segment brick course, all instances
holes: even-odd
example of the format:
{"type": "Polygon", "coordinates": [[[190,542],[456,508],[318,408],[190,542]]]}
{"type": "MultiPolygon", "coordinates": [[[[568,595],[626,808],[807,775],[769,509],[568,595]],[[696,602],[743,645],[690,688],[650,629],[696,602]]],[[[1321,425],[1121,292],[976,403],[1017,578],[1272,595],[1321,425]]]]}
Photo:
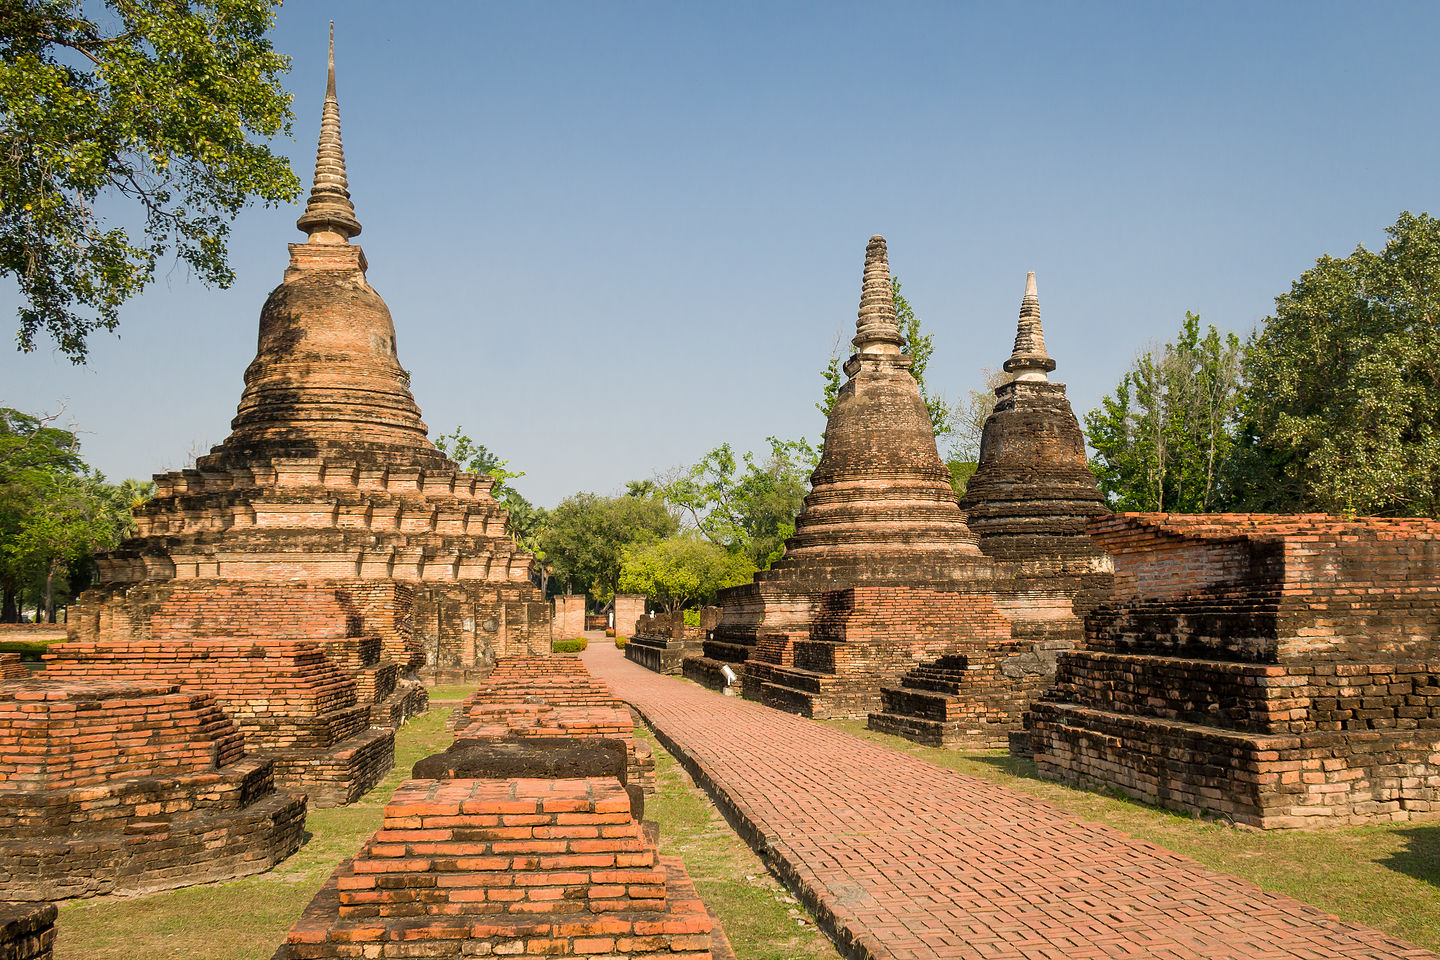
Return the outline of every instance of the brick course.
{"type": "Polygon", "coordinates": [[[55,924],[58,911],[53,903],[2,903],[0,907],[0,960],[51,960],[56,936],[55,924]]]}
{"type": "Polygon", "coordinates": [[[242,734],[211,697],[162,682],[131,683],[113,677],[97,681],[38,679],[12,684],[0,695],[0,897],[12,900],[59,899],[113,893],[140,893],[262,872],[297,850],[303,837],[305,796],[275,790],[271,760],[247,754],[242,734]]]}
{"type": "Polygon", "coordinates": [[[1434,654],[1440,632],[1440,522],[1424,520],[1343,519],[1325,516],[1123,514],[1092,525],[1092,534],[1115,558],[1117,597],[1087,617],[1085,649],[1061,655],[1056,684],[1028,717],[1041,775],[1075,784],[1103,784],[1141,799],[1179,809],[1214,814],[1266,828],[1431,818],[1440,815],[1440,666],[1434,654]]]}

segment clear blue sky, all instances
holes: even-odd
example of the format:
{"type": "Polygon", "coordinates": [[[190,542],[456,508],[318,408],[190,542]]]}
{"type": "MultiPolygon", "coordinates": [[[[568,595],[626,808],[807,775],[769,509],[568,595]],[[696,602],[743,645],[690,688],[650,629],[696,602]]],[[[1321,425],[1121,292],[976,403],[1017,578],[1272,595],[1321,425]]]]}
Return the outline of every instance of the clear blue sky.
{"type": "MultiPolygon", "coordinates": [[[[293,58],[295,141],[281,144],[308,185],[324,87],[326,20],[336,19],[339,94],[350,179],[372,281],[394,313],[400,356],[433,435],[457,425],[528,473],[516,486],[542,506],[580,489],[609,492],[726,442],[758,448],[766,435],[818,437],[820,374],[838,332],[852,333],[866,239],[886,235],[893,269],[935,340],[931,386],[959,396],[1008,356],[1026,270],[1036,269],[1048,344],[1079,415],[1094,406],[1145,343],[1171,338],[1187,308],[1220,327],[1246,333],[1319,255],[1378,245],[1401,210],[1440,212],[1440,63],[1434,55],[1440,4],[1010,4],[340,3],[297,0],[280,11],[275,45],[293,58]]],[[[124,311],[119,337],[97,335],[87,367],[74,368],[45,343],[34,355],[0,352],[0,405],[52,411],[65,399],[90,460],[114,479],[180,466],[189,449],[227,435],[265,296],[280,280],[299,207],[245,213],[230,244],[239,279],[229,291],[207,289],[175,269],[124,311]]],[[[0,285],[0,315],[14,327],[15,290],[0,285]]]]}

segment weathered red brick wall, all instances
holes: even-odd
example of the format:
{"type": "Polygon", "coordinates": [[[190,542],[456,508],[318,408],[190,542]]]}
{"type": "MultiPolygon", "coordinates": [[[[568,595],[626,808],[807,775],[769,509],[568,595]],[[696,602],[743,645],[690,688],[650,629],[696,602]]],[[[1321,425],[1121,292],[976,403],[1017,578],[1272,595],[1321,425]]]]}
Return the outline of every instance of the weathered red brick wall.
{"type": "Polygon", "coordinates": [[[619,636],[628,636],[634,625],[645,613],[646,599],[644,595],[628,594],[616,594],[613,601],[614,619],[614,628],[619,636]]]}
{"type": "Polygon", "coordinates": [[[303,834],[305,797],[275,791],[272,761],[246,754],[241,734],[211,698],[167,683],[37,679],[12,685],[0,697],[0,898],[15,900],[56,899],[116,892],[139,893],[264,871],[299,848],[303,834]]]}
{"type": "Polygon", "coordinates": [[[4,960],[51,960],[56,934],[55,924],[57,916],[56,906],[52,903],[0,903],[0,957],[4,960]]]}
{"type": "MultiPolygon", "coordinates": [[[[316,805],[351,802],[382,777],[393,763],[393,731],[371,727],[378,704],[360,702],[361,683],[325,650],[362,649],[363,639],[346,636],[352,627],[363,630],[365,606],[389,616],[384,598],[353,602],[347,615],[326,586],[286,591],[285,585],[236,581],[174,581],[142,584],[95,599],[72,625],[74,640],[50,646],[45,655],[45,676],[76,679],[168,680],[211,695],[245,735],[251,749],[275,760],[277,781],[308,793],[316,805]],[[285,597],[295,598],[291,614],[285,614],[285,597]],[[323,644],[300,638],[309,634],[326,638],[323,644]]],[[[379,696],[395,686],[394,666],[386,670],[368,664],[358,671],[370,695],[379,696]]]]}
{"type": "Polygon", "coordinates": [[[566,595],[553,598],[553,607],[551,640],[573,639],[585,632],[585,596],[566,595]]]}
{"type": "Polygon", "coordinates": [[[1041,774],[1074,783],[1100,782],[1138,797],[1181,809],[1215,812],[1267,828],[1440,815],[1440,681],[1440,521],[1222,515],[1182,516],[1140,514],[1097,521],[1094,536],[1114,554],[1118,597],[1087,617],[1085,649],[1061,655],[1056,685],[1029,717],[1041,774]]]}

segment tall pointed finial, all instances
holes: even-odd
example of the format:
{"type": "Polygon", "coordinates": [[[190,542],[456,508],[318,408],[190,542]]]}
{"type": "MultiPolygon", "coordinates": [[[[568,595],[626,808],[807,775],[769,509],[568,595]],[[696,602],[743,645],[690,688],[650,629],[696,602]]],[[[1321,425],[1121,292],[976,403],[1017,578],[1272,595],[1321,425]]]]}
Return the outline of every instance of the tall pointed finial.
{"type": "Polygon", "coordinates": [[[335,80],[333,20],[331,21],[328,75],[313,185],[305,211],[297,221],[297,227],[308,233],[310,243],[348,243],[349,239],[361,233],[361,225],[356,218],[348,187],[341,135],[338,103],[335,80]]]}
{"type": "Polygon", "coordinates": [[[883,237],[876,235],[871,237],[867,246],[860,303],[857,318],[857,333],[851,342],[860,352],[870,345],[891,344],[900,347],[904,342],[899,330],[893,295],[886,243],[883,237]]]}
{"type": "Polygon", "coordinates": [[[1014,380],[1048,381],[1047,373],[1056,369],[1056,362],[1048,356],[1045,346],[1034,271],[1029,271],[1019,316],[1018,327],[1012,355],[1003,365],[1004,372],[1015,374],[1014,380]]]}

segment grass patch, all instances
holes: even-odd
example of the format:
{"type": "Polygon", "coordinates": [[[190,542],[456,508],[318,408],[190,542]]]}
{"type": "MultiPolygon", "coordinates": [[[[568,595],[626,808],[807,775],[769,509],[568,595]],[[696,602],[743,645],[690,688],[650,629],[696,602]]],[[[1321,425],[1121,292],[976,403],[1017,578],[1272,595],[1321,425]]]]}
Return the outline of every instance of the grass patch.
{"type": "Polygon", "coordinates": [[[302,849],[267,874],[127,899],[109,898],[71,902],[61,905],[56,952],[58,960],[226,960],[268,960],[311,898],[340,862],[354,855],[381,823],[383,806],[417,760],[448,747],[454,736],[445,729],[449,708],[436,708],[404,725],[396,734],[396,765],[386,779],[351,807],[308,811],[306,825],[309,836],[302,849]]]}
{"type": "Polygon", "coordinates": [[[1432,950],[1440,950],[1440,824],[1405,823],[1308,831],[1265,831],[1242,829],[1144,805],[1118,795],[1078,790],[1038,779],[1034,763],[996,751],[964,753],[921,746],[895,736],[868,731],[861,720],[824,721],[841,730],[923,758],[948,769],[986,779],[1049,802],[1081,818],[1102,823],[1187,856],[1211,868],[1246,879],[1270,891],[1288,895],[1352,922],[1370,926],[1432,950]]]}
{"type": "Polygon", "coordinates": [[[476,689],[477,683],[461,684],[441,684],[428,687],[428,694],[431,701],[451,700],[462,701],[476,689]]]}
{"type": "Polygon", "coordinates": [[[739,960],[791,960],[795,958],[821,958],[837,960],[840,955],[830,940],[815,927],[813,920],[793,896],[767,870],[759,858],[733,830],[705,794],[680,765],[643,727],[637,727],[636,736],[653,744],[656,763],[658,793],[646,800],[645,817],[660,824],[660,852],[682,858],[701,898],[718,917],[739,960]]]}
{"type": "Polygon", "coordinates": [[[577,653],[585,650],[588,645],[588,640],[582,637],[578,638],[558,640],[552,641],[551,647],[553,653],[577,653]]]}

